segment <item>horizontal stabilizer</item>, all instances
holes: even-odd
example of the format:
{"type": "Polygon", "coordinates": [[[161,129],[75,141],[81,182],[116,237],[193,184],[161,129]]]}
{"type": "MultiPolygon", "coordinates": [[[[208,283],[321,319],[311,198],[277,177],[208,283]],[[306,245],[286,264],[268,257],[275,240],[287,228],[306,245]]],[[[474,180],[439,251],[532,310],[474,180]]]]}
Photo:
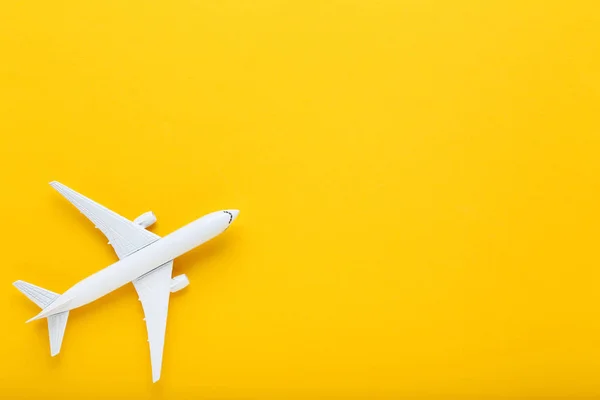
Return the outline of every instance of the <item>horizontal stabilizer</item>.
{"type": "Polygon", "coordinates": [[[57,355],[60,351],[61,346],[64,336],[64,334],[68,317],[69,311],[64,312],[52,315],[47,318],[48,322],[48,327],[50,339],[51,356],[57,355]]]}
{"type": "Polygon", "coordinates": [[[59,297],[59,295],[51,291],[42,288],[24,281],[18,280],[12,284],[27,297],[41,308],[45,308],[55,300],[59,297]]]}
{"type": "MultiPolygon", "coordinates": [[[[58,313],[47,316],[51,353],[52,357],[56,355],[60,352],[69,313],[68,311],[58,313]]],[[[60,295],[32,284],[20,280],[13,283],[13,285],[27,297],[41,308],[44,309],[54,302],[60,295]]],[[[40,314],[44,315],[43,311],[31,320],[40,318],[40,314]]],[[[49,313],[51,313],[53,309],[48,309],[49,313]]]]}

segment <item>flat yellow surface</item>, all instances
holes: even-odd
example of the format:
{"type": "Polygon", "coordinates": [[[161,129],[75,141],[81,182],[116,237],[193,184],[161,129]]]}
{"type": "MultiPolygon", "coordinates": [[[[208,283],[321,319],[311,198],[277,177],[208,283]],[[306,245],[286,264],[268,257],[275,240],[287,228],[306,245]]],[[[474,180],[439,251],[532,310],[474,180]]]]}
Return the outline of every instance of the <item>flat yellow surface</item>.
{"type": "Polygon", "coordinates": [[[437,397],[442,398],[600,396],[600,1],[425,1],[421,0],[89,1],[4,1],[0,7],[0,243],[0,397],[81,399],[87,397],[244,399],[437,397]],[[160,219],[153,231],[162,236],[205,213],[225,208],[240,208],[240,217],[226,234],[176,261],[175,273],[187,273],[192,285],[171,297],[162,381],[152,386],[143,314],[131,284],[71,314],[61,355],[51,359],[45,322],[23,323],[39,310],[10,285],[17,278],[60,292],[117,259],[100,232],[46,184],[55,178],[129,218],[152,209],[160,219]]]}

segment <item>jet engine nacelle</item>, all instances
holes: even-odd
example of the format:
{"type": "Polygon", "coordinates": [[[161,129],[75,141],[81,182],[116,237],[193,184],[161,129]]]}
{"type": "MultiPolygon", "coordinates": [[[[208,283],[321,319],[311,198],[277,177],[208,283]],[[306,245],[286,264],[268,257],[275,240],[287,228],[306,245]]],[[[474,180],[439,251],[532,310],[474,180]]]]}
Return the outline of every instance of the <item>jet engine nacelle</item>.
{"type": "Polygon", "coordinates": [[[184,274],[172,278],[170,287],[170,291],[173,293],[178,291],[184,288],[189,285],[189,281],[188,277],[184,274]]]}
{"type": "Polygon", "coordinates": [[[144,228],[147,228],[153,224],[158,220],[152,211],[149,211],[137,217],[133,222],[138,225],[144,228]]]}

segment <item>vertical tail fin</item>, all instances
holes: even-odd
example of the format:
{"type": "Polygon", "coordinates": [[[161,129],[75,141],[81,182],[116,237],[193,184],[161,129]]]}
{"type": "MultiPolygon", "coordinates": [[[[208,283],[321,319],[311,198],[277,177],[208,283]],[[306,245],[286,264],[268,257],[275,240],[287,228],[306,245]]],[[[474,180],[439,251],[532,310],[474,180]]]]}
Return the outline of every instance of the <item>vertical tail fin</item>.
{"type": "MultiPolygon", "coordinates": [[[[32,284],[20,280],[13,283],[13,285],[27,297],[42,309],[44,309],[57,299],[60,295],[32,284]]],[[[50,341],[51,355],[54,356],[59,353],[63,339],[69,312],[70,311],[67,311],[51,315],[47,318],[50,341]]]]}

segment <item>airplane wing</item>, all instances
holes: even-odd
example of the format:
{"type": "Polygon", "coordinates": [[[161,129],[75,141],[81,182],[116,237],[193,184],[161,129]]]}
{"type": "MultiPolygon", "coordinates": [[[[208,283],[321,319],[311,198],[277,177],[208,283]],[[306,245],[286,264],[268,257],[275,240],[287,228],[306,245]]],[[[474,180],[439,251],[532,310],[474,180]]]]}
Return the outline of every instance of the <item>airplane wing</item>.
{"type": "MultiPolygon", "coordinates": [[[[160,377],[169,300],[173,261],[172,260],[136,279],[133,283],[143,307],[147,327],[151,358],[153,382],[157,381],[160,377]]],[[[158,235],[148,231],[142,227],[58,182],[52,182],[51,186],[66,198],[101,230],[108,239],[121,260],[136,251],[160,239],[158,235]]],[[[38,296],[37,292],[32,294],[38,296]]]]}
{"type": "Polygon", "coordinates": [[[61,183],[54,181],[49,184],[68,200],[82,213],[95,224],[96,227],[101,230],[108,239],[120,260],[143,247],[159,239],[159,236],[149,231],[103,206],[69,188],[61,183]]]}
{"type": "Polygon", "coordinates": [[[169,261],[161,266],[134,280],[133,283],[138,294],[144,311],[150,349],[153,383],[160,379],[164,344],[169,300],[173,261],[169,261]]]}

